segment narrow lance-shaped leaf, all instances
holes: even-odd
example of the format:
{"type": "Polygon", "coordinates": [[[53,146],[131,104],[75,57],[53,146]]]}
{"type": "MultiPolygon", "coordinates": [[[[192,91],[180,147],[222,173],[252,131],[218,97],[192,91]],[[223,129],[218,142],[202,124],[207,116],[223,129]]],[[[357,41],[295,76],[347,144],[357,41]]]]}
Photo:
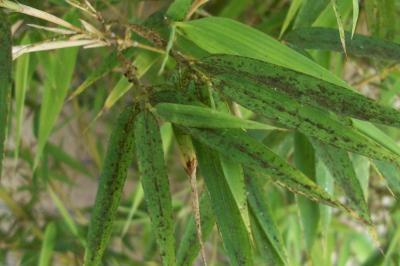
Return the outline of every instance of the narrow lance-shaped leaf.
{"type": "Polygon", "coordinates": [[[303,3],[296,18],[294,26],[296,27],[294,28],[301,28],[311,26],[318,17],[324,10],[327,6],[329,4],[330,0],[317,0],[319,1],[311,0],[303,0],[303,3]]]}
{"type": "MultiPolygon", "coordinates": [[[[300,132],[308,136],[317,138],[321,141],[346,150],[365,155],[365,156],[381,160],[397,161],[400,159],[388,150],[366,137],[355,129],[342,123],[339,118],[321,109],[299,103],[295,100],[281,93],[260,88],[260,86],[232,75],[224,75],[223,80],[216,84],[220,91],[233,100],[253,111],[271,119],[290,128],[295,128],[300,132]]],[[[217,77],[221,80],[221,76],[217,77]]]]}
{"type": "Polygon", "coordinates": [[[168,18],[174,21],[180,21],[184,19],[192,4],[193,0],[174,0],[167,10],[166,14],[167,18],[168,18]]]}
{"type": "Polygon", "coordinates": [[[158,124],[155,118],[149,111],[145,110],[140,113],[135,120],[135,125],[136,151],[139,169],[141,176],[141,181],[143,188],[148,211],[159,247],[163,265],[171,266],[175,265],[175,239],[173,233],[173,218],[171,197],[167,172],[164,160],[163,148],[158,124]]]}
{"type": "MultiPolygon", "coordinates": [[[[274,220],[268,204],[268,200],[263,190],[263,183],[259,174],[254,171],[246,171],[246,188],[248,192],[248,200],[252,216],[257,224],[253,225],[260,229],[258,233],[263,235],[267,240],[269,245],[268,249],[273,249],[268,252],[270,254],[277,254],[277,256],[269,255],[272,257],[278,257],[274,259],[277,260],[283,265],[287,265],[288,261],[288,256],[282,237],[274,220]]],[[[256,236],[255,238],[256,242],[258,242],[256,236]]]]}
{"type": "MultiPolygon", "coordinates": [[[[347,54],[359,57],[372,58],[380,60],[393,61],[400,61],[400,44],[399,44],[374,37],[358,34],[354,34],[353,39],[350,32],[345,32],[347,54]]],[[[316,27],[312,27],[310,28],[302,28],[292,31],[285,36],[286,41],[300,48],[307,49],[315,49],[335,51],[339,52],[343,51],[340,43],[338,30],[330,28],[316,27]]]]}
{"type": "Polygon", "coordinates": [[[302,173],[270,150],[263,144],[240,130],[216,129],[205,129],[185,128],[186,131],[191,134],[194,138],[212,148],[224,154],[229,154],[230,158],[240,163],[244,166],[265,174],[271,176],[276,183],[296,193],[302,194],[311,199],[335,206],[342,206],[327,194],[319,187],[302,173]]]}
{"type": "Polygon", "coordinates": [[[258,60],[244,57],[228,55],[213,55],[200,61],[200,67],[216,78],[224,74],[235,75],[239,77],[249,79],[258,84],[262,89],[271,91],[266,93],[272,94],[276,91],[283,93],[303,103],[312,105],[327,109],[342,115],[346,115],[365,120],[400,127],[400,112],[392,108],[381,105],[373,100],[346,88],[286,68],[268,63],[258,60]]]}
{"type": "Polygon", "coordinates": [[[348,86],[345,82],[326,69],[322,67],[308,58],[283,44],[262,32],[251,27],[230,19],[214,17],[209,17],[187,22],[177,22],[178,31],[186,38],[190,40],[203,49],[210,53],[238,55],[249,57],[285,67],[322,79],[341,86],[348,86]]]}
{"type": "Polygon", "coordinates": [[[86,247],[86,243],[84,238],[80,233],[76,224],[62,201],[53,190],[50,185],[49,186],[48,184],[47,189],[55,207],[56,207],[68,229],[72,234],[74,237],[78,238],[82,245],[86,247]]]}
{"type": "Polygon", "coordinates": [[[331,0],[331,4],[334,11],[337,22],[337,24],[339,32],[339,36],[343,51],[347,56],[346,46],[345,33],[343,24],[342,17],[339,11],[338,2],[337,0],[331,0]]]}
{"type": "Polygon", "coordinates": [[[398,198],[400,198],[400,168],[397,166],[393,164],[386,162],[376,160],[373,162],[379,173],[385,178],[388,185],[393,194],[398,198]]]}
{"type": "MultiPolygon", "coordinates": [[[[15,125],[15,135],[14,139],[15,143],[14,157],[17,161],[19,154],[19,149],[22,130],[23,116],[25,104],[26,91],[27,91],[29,83],[33,74],[31,62],[31,54],[26,54],[17,59],[15,70],[15,112],[16,120],[15,125]]],[[[30,41],[29,35],[25,35],[21,43],[24,44],[29,43],[30,41]]]]}
{"type": "Polygon", "coordinates": [[[253,265],[252,252],[250,239],[245,225],[243,221],[239,210],[228,184],[225,179],[218,154],[200,143],[194,142],[199,163],[200,171],[204,179],[211,201],[211,203],[217,223],[223,242],[225,249],[230,260],[230,265],[253,265]]]}
{"type": "Polygon", "coordinates": [[[313,141],[313,144],[320,158],[322,159],[336,181],[344,192],[347,200],[346,205],[364,222],[369,225],[373,225],[369,214],[368,207],[364,197],[361,185],[357,177],[348,153],[344,151],[317,141],[313,141]]]}
{"type": "Polygon", "coordinates": [[[134,120],[138,112],[136,106],[128,105],[122,112],[117,121],[110,138],[100,177],[99,183],[97,191],[95,204],[92,212],[88,235],[87,244],[84,261],[86,266],[95,266],[100,265],[102,256],[107,246],[108,241],[111,235],[113,222],[115,218],[116,211],[118,207],[124,183],[127,175],[127,171],[133,157],[134,145],[134,120]]]}
{"type": "Polygon", "coordinates": [[[56,228],[55,224],[51,222],[46,227],[44,236],[40,253],[38,266],[46,266],[50,265],[52,255],[55,243],[56,237],[56,228]]]}
{"type": "Polygon", "coordinates": [[[279,38],[281,38],[283,34],[287,29],[295,16],[297,12],[303,3],[303,0],[295,0],[291,2],[289,9],[286,16],[280,32],[279,38]]]}
{"type": "Polygon", "coordinates": [[[276,129],[276,127],[267,125],[254,121],[243,119],[233,115],[204,107],[189,105],[166,103],[160,103],[155,106],[155,112],[166,120],[184,126],[204,128],[234,128],[257,129],[276,129]]]}
{"type": "MultiPolygon", "coordinates": [[[[316,203],[311,201],[303,196],[299,195],[297,198],[297,202],[299,209],[305,241],[306,246],[309,252],[311,251],[318,233],[319,229],[319,222],[320,218],[319,205],[316,203]]],[[[313,148],[307,137],[302,134],[298,132],[295,132],[294,140],[295,144],[294,149],[294,162],[296,167],[311,179],[315,182],[316,173],[315,168],[316,162],[315,153],[313,148]]]]}
{"type": "Polygon", "coordinates": [[[12,47],[12,43],[10,27],[6,16],[1,9],[0,11],[0,76],[0,180],[2,175],[2,168],[4,153],[5,149],[4,148],[7,130],[8,120],[8,115],[10,107],[11,83],[12,59],[11,49],[12,47]]]}
{"type": "Polygon", "coordinates": [[[353,37],[356,30],[358,20],[359,16],[359,1],[357,0],[353,0],[353,19],[352,17],[353,22],[351,36],[353,37]]]}
{"type": "MultiPolygon", "coordinates": [[[[182,239],[181,238],[177,253],[177,266],[189,266],[193,265],[193,262],[198,255],[201,247],[197,236],[197,231],[193,215],[192,215],[186,224],[182,239]]],[[[208,238],[214,226],[215,222],[215,217],[213,212],[211,206],[209,195],[205,191],[200,197],[200,209],[201,225],[203,240],[204,241],[208,238]]]]}
{"type": "Polygon", "coordinates": [[[69,48],[65,49],[61,49],[51,53],[47,52],[45,54],[41,54],[42,63],[47,77],[44,80],[44,88],[41,105],[40,113],[40,117],[38,138],[38,142],[34,164],[35,170],[39,163],[47,141],[64,103],[72,78],[77,56],[78,50],[77,48],[69,48]]]}

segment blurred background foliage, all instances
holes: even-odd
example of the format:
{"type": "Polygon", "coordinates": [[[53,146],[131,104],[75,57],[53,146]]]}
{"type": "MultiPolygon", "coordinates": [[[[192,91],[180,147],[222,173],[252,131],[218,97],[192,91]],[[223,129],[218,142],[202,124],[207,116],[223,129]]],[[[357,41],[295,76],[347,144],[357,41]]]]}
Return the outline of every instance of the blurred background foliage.
{"type": "MultiPolygon", "coordinates": [[[[132,84],[127,81],[119,64],[113,64],[108,46],[94,49],[71,48],[23,55],[14,62],[13,108],[4,169],[0,190],[0,265],[81,265],[91,208],[93,204],[97,186],[97,178],[102,165],[108,138],[116,117],[124,103],[129,102],[134,95],[132,84]],[[73,95],[77,88],[83,89],[78,96],[73,95]]],[[[316,242],[312,246],[308,245],[296,205],[295,196],[287,191],[271,185],[262,188],[284,242],[291,265],[400,265],[400,215],[398,202],[382,177],[382,173],[390,177],[395,190],[399,189],[400,173],[395,169],[379,169],[366,158],[359,155],[352,155],[352,161],[358,178],[365,188],[372,219],[377,228],[379,244],[369,235],[365,226],[337,210],[321,206],[316,242]]],[[[351,32],[354,25],[354,1],[272,0],[210,0],[193,15],[192,19],[210,16],[219,16],[234,19],[251,26],[277,39],[294,29],[310,26],[338,27],[351,32]]],[[[113,236],[103,260],[105,265],[160,265],[160,260],[145,203],[136,166],[132,163],[113,229],[113,236]]],[[[345,80],[363,94],[375,99],[384,105],[399,107],[400,72],[396,63],[390,64],[377,60],[349,57],[340,52],[308,50],[307,54],[316,62],[345,80]]],[[[113,22],[113,31],[123,35],[123,29],[119,25],[131,23],[153,25],[166,40],[169,35],[169,28],[156,20],[161,20],[171,1],[98,0],[91,2],[107,21],[113,22]],[[162,15],[148,18],[156,12],[162,15]]],[[[185,226],[191,214],[190,185],[179,158],[179,151],[170,123],[164,123],[161,128],[162,137],[171,186],[177,243],[182,237],[185,226]]],[[[399,25],[400,0],[362,0],[357,4],[358,12],[355,32],[395,42],[400,42],[399,25]]],[[[165,58],[162,54],[134,47],[130,52],[142,84],[151,85],[164,83],[172,77],[175,62],[168,60],[163,75],[158,74],[165,58]]],[[[45,25],[41,20],[21,14],[9,12],[9,17],[12,24],[14,45],[58,39],[60,35],[28,26],[30,24],[45,25]]],[[[278,154],[296,165],[295,132],[270,130],[251,132],[278,154]]],[[[18,1],[76,23],[83,14],[63,0],[18,1]]],[[[204,245],[209,265],[230,265],[215,226],[204,245]]],[[[176,45],[200,54],[205,51],[179,39],[176,45]]],[[[379,126],[398,143],[399,131],[389,127],[379,126]]],[[[316,177],[325,180],[321,175],[330,175],[323,164],[317,164],[316,177]]],[[[255,265],[265,265],[262,256],[256,256],[255,265]]],[[[329,192],[335,190],[331,181],[324,185],[329,192]]],[[[198,257],[193,264],[200,265],[202,260],[198,257]]],[[[203,183],[200,179],[198,187],[202,190],[203,183]]],[[[316,217],[308,217],[310,224],[316,217]]]]}

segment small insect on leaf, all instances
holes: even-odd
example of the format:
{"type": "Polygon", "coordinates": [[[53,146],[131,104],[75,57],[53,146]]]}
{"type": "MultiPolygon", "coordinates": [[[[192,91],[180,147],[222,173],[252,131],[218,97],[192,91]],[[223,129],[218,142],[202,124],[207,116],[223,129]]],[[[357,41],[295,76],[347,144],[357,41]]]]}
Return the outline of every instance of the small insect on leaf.
{"type": "Polygon", "coordinates": [[[95,204],[92,212],[87,241],[87,245],[84,262],[85,266],[96,266],[101,264],[101,259],[106,247],[112,231],[112,227],[115,217],[116,211],[118,207],[126,177],[128,168],[132,161],[134,148],[134,120],[138,112],[137,106],[128,105],[121,113],[117,121],[110,138],[101,174],[97,191],[95,204]]]}
{"type": "Polygon", "coordinates": [[[6,16],[1,9],[0,12],[0,180],[2,175],[2,166],[5,149],[5,142],[7,133],[8,117],[9,111],[11,104],[11,82],[12,60],[12,43],[10,27],[6,16]]]}
{"type": "Polygon", "coordinates": [[[136,141],[136,152],[140,175],[148,211],[159,247],[163,265],[167,266],[171,266],[175,265],[175,240],[173,226],[173,217],[171,197],[167,172],[164,160],[164,155],[159,126],[154,116],[147,109],[138,114],[134,123],[134,129],[136,141]]]}

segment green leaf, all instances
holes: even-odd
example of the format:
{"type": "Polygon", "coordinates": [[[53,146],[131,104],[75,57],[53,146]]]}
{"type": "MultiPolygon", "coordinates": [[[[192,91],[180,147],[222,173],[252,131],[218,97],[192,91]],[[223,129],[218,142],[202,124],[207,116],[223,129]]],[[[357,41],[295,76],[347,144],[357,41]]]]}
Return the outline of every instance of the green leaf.
{"type": "Polygon", "coordinates": [[[99,66],[94,69],[88,76],[71,94],[68,99],[69,100],[70,100],[81,94],[83,92],[94,83],[102,77],[108,73],[115,67],[118,65],[118,59],[117,52],[113,51],[103,60],[102,61],[99,66]]]}
{"type": "Polygon", "coordinates": [[[70,154],[66,153],[64,149],[63,148],[48,142],[45,148],[45,152],[59,162],[61,162],[75,170],[87,176],[91,176],[91,174],[85,166],[84,163],[75,158],[73,158],[70,154]]]}
{"type": "Polygon", "coordinates": [[[250,219],[248,209],[246,188],[245,187],[245,180],[244,173],[242,165],[232,160],[227,156],[220,154],[220,159],[225,178],[229,186],[236,203],[249,234],[251,233],[250,219]]]}
{"type": "Polygon", "coordinates": [[[83,246],[87,246],[84,239],[79,232],[78,228],[76,224],[62,201],[53,190],[50,185],[49,186],[48,184],[47,189],[52,200],[56,208],[57,208],[61,215],[68,229],[73,235],[73,236],[77,237],[83,246]]]}
{"type": "Polygon", "coordinates": [[[368,207],[364,197],[363,191],[360,183],[357,177],[348,153],[347,152],[328,145],[323,144],[319,142],[313,141],[314,146],[320,158],[322,159],[334,178],[342,189],[346,196],[346,204],[362,221],[368,225],[372,225],[372,222],[369,213],[368,207]]]}
{"type": "Polygon", "coordinates": [[[339,33],[340,40],[344,53],[347,54],[346,48],[346,44],[344,28],[341,14],[340,14],[337,0],[331,0],[332,7],[334,11],[337,22],[339,33]]]}
{"type": "Polygon", "coordinates": [[[43,151],[56,121],[64,103],[72,78],[78,51],[78,48],[69,48],[65,49],[61,49],[53,52],[48,52],[41,54],[41,58],[45,74],[44,84],[44,89],[42,97],[39,122],[38,141],[34,163],[34,169],[36,169],[40,161],[43,151]]]}
{"type": "MultiPolygon", "coordinates": [[[[318,233],[319,231],[319,224],[320,216],[319,205],[300,195],[297,198],[297,203],[299,207],[300,216],[302,221],[302,226],[304,234],[305,239],[305,243],[309,252],[311,251],[318,233]]],[[[296,132],[294,139],[295,144],[294,149],[294,162],[295,166],[307,176],[311,179],[315,181],[316,177],[316,171],[315,166],[316,164],[315,153],[313,148],[307,137],[300,133],[296,132]]]]}
{"type": "Polygon", "coordinates": [[[356,30],[358,20],[359,16],[359,2],[360,1],[356,0],[351,1],[353,2],[353,19],[352,17],[353,22],[351,36],[353,37],[356,30]]]}
{"type": "MultiPolygon", "coordinates": [[[[351,37],[351,33],[347,32],[345,33],[346,41],[346,49],[348,54],[358,57],[374,58],[378,60],[395,61],[400,61],[400,44],[373,37],[357,34],[351,37]]],[[[289,33],[285,36],[285,40],[299,48],[306,49],[315,49],[335,51],[339,52],[343,51],[340,43],[338,30],[330,28],[316,27],[309,28],[303,28],[297,29],[289,33]]]]}
{"type": "Polygon", "coordinates": [[[276,127],[267,125],[254,121],[246,120],[230,114],[204,107],[189,105],[166,103],[159,103],[154,108],[155,112],[164,119],[170,122],[189,127],[210,128],[234,128],[257,129],[265,129],[267,130],[276,129],[276,127]]]}
{"type": "MultiPolygon", "coordinates": [[[[193,265],[193,261],[198,255],[201,247],[197,236],[195,221],[193,215],[192,215],[186,224],[182,239],[180,241],[179,247],[177,253],[177,261],[176,265],[181,266],[189,266],[193,265]]],[[[204,241],[208,238],[214,226],[215,222],[215,217],[212,210],[209,196],[204,192],[200,197],[200,207],[201,225],[203,240],[204,241]]]]}
{"type": "Polygon", "coordinates": [[[224,245],[226,251],[230,260],[231,265],[253,265],[252,252],[250,240],[246,227],[243,221],[239,210],[229,186],[225,179],[219,158],[216,152],[213,151],[199,143],[195,142],[196,153],[198,158],[200,170],[205,182],[211,200],[211,204],[224,245]]]}
{"type": "Polygon", "coordinates": [[[282,67],[254,59],[239,56],[225,55],[215,55],[206,58],[200,61],[199,66],[217,79],[225,74],[234,75],[243,79],[248,79],[260,86],[259,90],[264,89],[265,93],[272,94],[276,91],[277,97],[281,92],[297,100],[299,102],[319,107],[323,109],[328,109],[339,114],[353,117],[364,120],[400,127],[400,112],[392,108],[381,105],[373,100],[343,87],[282,67]]]}
{"type": "Polygon", "coordinates": [[[253,111],[271,119],[290,128],[294,128],[307,136],[316,138],[323,142],[328,143],[337,147],[373,158],[381,160],[398,161],[398,156],[394,155],[388,150],[366,137],[355,129],[341,122],[339,118],[321,109],[302,104],[291,98],[277,91],[266,90],[248,80],[231,75],[224,74],[218,77],[221,81],[217,86],[223,94],[247,108],[253,111]]]}
{"type": "MultiPolygon", "coordinates": [[[[221,53],[246,56],[268,62],[295,70],[329,82],[334,84],[352,89],[348,84],[327,70],[303,55],[277,41],[265,34],[255,29],[235,21],[228,19],[212,17],[181,23],[177,23],[178,29],[183,36],[191,41],[204,50],[210,53],[221,53]]],[[[371,124],[367,124],[369,128],[373,128],[376,136],[381,135],[386,139],[390,138],[371,124]]],[[[351,1],[345,1],[343,6],[347,8],[346,3],[351,8],[351,1]]],[[[315,5],[315,1],[310,1],[310,6],[315,5]]],[[[366,129],[358,126],[355,126],[361,130],[366,129]]],[[[385,145],[390,142],[385,141],[385,145]]]]}
{"type": "Polygon", "coordinates": [[[129,213],[122,230],[121,237],[123,238],[126,234],[131,224],[133,216],[134,216],[138,209],[138,208],[144,197],[144,194],[142,186],[137,186],[134,191],[132,199],[132,203],[129,213]]]}
{"type": "Polygon", "coordinates": [[[330,0],[303,0],[303,3],[301,9],[300,9],[295,21],[295,27],[297,28],[301,28],[311,26],[318,17],[324,10],[327,6],[329,4],[330,0]]]}
{"type": "Polygon", "coordinates": [[[166,13],[166,16],[173,21],[180,21],[184,19],[192,4],[193,0],[174,0],[172,4],[168,7],[168,9],[166,13]]]}
{"type": "Polygon", "coordinates": [[[294,18],[296,13],[299,9],[302,4],[303,4],[303,0],[293,0],[290,5],[288,12],[286,16],[283,24],[281,29],[279,37],[281,38],[294,18]]]}
{"type": "Polygon", "coordinates": [[[38,266],[46,266],[50,265],[52,255],[55,243],[56,237],[56,228],[55,224],[51,222],[51,223],[47,224],[46,228],[39,257],[39,261],[38,266]]]}
{"type": "Polygon", "coordinates": [[[5,142],[7,133],[8,119],[8,114],[10,109],[11,103],[11,82],[12,60],[12,41],[10,27],[5,14],[0,9],[0,33],[2,37],[0,39],[0,92],[0,179],[2,175],[2,169],[3,159],[5,151],[5,142]]]}
{"type": "Polygon", "coordinates": [[[173,217],[171,197],[167,172],[165,166],[163,149],[159,127],[155,118],[151,113],[146,110],[141,112],[137,117],[134,124],[136,141],[137,157],[139,167],[139,171],[141,175],[141,181],[148,210],[155,233],[156,238],[160,249],[160,254],[164,265],[175,265],[175,239],[173,233],[173,217]]]}
{"type": "Polygon", "coordinates": [[[134,147],[134,129],[133,122],[138,112],[136,106],[128,105],[122,112],[117,121],[110,138],[99,181],[94,208],[93,208],[90,222],[86,249],[85,254],[84,264],[88,266],[95,266],[100,265],[102,256],[106,247],[112,231],[112,227],[121,196],[127,173],[127,171],[133,157],[134,147]]]}
{"type": "Polygon", "coordinates": [[[262,235],[260,240],[264,237],[268,240],[267,241],[258,241],[261,242],[266,243],[270,246],[266,248],[271,250],[267,253],[277,254],[276,258],[282,265],[287,265],[289,260],[288,256],[282,237],[274,220],[272,214],[268,205],[268,200],[263,190],[263,182],[259,179],[261,178],[259,174],[255,172],[251,171],[246,171],[246,186],[248,193],[248,200],[251,213],[254,218],[256,225],[255,225],[258,232],[262,235]]]}
{"type": "MultiPolygon", "coordinates": [[[[22,127],[26,93],[28,86],[33,74],[31,62],[31,58],[30,54],[24,54],[17,59],[15,67],[15,118],[16,116],[14,141],[15,145],[14,156],[15,160],[17,160],[19,156],[19,149],[22,131],[22,127]]],[[[25,35],[20,44],[26,44],[30,43],[30,39],[29,35],[25,35]]]]}
{"type": "Polygon", "coordinates": [[[253,170],[270,176],[279,185],[288,189],[293,192],[301,194],[313,200],[322,202],[329,205],[336,206],[340,206],[340,203],[333,199],[327,194],[311,180],[298,170],[289,164],[270,150],[264,144],[249,136],[241,130],[215,129],[206,129],[184,128],[189,133],[196,139],[201,142],[225,155],[229,155],[231,159],[236,161],[253,170]]]}
{"type": "Polygon", "coordinates": [[[230,19],[214,17],[208,17],[202,19],[185,22],[180,22],[176,23],[179,31],[183,36],[196,44],[196,45],[210,53],[238,55],[253,58],[295,70],[330,82],[338,85],[347,86],[345,82],[327,70],[303,55],[288,47],[269,36],[251,27],[230,19]]]}
{"type": "Polygon", "coordinates": [[[381,161],[375,160],[374,159],[374,164],[378,171],[386,180],[393,194],[398,198],[400,198],[400,168],[397,166],[393,164],[381,161]]]}

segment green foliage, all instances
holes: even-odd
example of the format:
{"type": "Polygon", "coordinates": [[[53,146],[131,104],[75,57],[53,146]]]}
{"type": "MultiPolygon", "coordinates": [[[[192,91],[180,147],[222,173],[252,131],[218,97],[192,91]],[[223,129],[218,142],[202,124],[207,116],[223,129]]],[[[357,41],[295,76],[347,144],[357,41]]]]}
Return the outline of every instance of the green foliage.
{"type": "Polygon", "coordinates": [[[332,0],[208,1],[204,0],[146,1],[31,1],[27,5],[7,0],[0,0],[0,169],[1,176],[0,199],[0,265],[7,265],[267,265],[398,265],[400,261],[400,213],[397,199],[400,195],[400,113],[397,109],[400,80],[398,65],[400,59],[399,30],[394,20],[400,8],[395,0],[342,1],[332,0]]]}

